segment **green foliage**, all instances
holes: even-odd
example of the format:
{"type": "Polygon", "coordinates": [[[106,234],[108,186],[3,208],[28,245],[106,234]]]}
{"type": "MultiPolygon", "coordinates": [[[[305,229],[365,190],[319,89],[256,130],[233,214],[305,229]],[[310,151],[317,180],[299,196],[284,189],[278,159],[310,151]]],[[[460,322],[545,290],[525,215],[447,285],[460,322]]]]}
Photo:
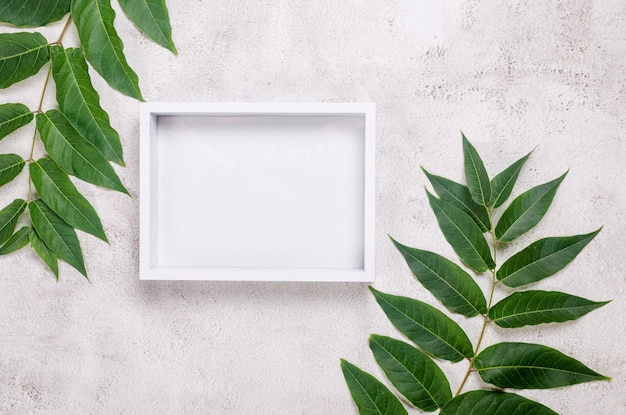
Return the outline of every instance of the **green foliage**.
{"type": "MultiPolygon", "coordinates": [[[[35,132],[28,156],[13,154],[0,154],[0,186],[7,184],[26,171],[29,176],[29,183],[23,198],[17,199],[0,209],[0,255],[7,255],[29,245],[50,269],[58,281],[59,273],[58,258],[88,277],[76,229],[107,242],[107,236],[97,212],[74,184],[74,178],[104,188],[129,194],[111,163],[124,166],[122,142],[118,133],[112,126],[107,111],[100,105],[100,96],[92,84],[89,65],[96,70],[110,86],[131,97],[142,100],[138,76],[129,65],[124,54],[123,42],[115,28],[115,13],[109,0],[5,0],[0,5],[0,22],[11,26],[37,28],[67,18],[57,40],[49,41],[38,30],[0,34],[0,89],[28,79],[47,66],[48,75],[43,85],[38,108],[30,108],[22,103],[0,103],[0,140],[36,120],[35,132]],[[73,21],[80,41],[80,47],[66,48],[63,44],[64,35],[73,21]],[[49,81],[55,84],[57,108],[42,108],[49,81]],[[44,157],[35,157],[36,139],[41,140],[46,153],[44,157]]],[[[157,43],[176,54],[165,0],[118,0],[122,9],[137,28],[157,43]]]]}
{"type": "MultiPolygon", "coordinates": [[[[490,292],[484,293],[471,274],[452,261],[436,253],[406,246],[391,238],[414,276],[448,311],[470,318],[480,316],[483,324],[474,347],[462,327],[437,308],[412,298],[385,293],[369,287],[377,302],[389,320],[413,344],[373,334],[369,342],[374,358],[392,385],[404,397],[404,401],[425,412],[439,411],[440,415],[556,415],[551,409],[519,395],[499,390],[478,390],[462,393],[468,377],[474,372],[485,382],[501,389],[541,389],[562,387],[585,382],[610,379],[589,368],[576,359],[545,345],[503,341],[481,349],[486,328],[512,329],[530,325],[558,323],[577,319],[607,303],[593,301],[562,292],[537,290],[515,291],[518,287],[535,283],[562,270],[594,239],[601,229],[586,234],[544,238],[509,256],[499,268],[494,260],[502,246],[528,232],[544,217],[566,173],[556,179],[523,192],[507,206],[496,224],[492,221],[497,209],[505,204],[511,196],[516,181],[530,153],[516,161],[490,180],[483,162],[474,146],[462,135],[466,186],[423,170],[438,197],[428,192],[427,197],[443,235],[463,264],[476,273],[491,273],[490,292]],[[452,395],[448,379],[437,363],[439,359],[454,362],[467,361],[468,367],[456,393],[452,395]],[[494,291],[503,285],[509,287],[504,298],[493,305],[494,291]]],[[[401,400],[395,399],[389,389],[373,376],[342,360],[344,376],[360,414],[398,415],[407,413],[401,400]]]]}

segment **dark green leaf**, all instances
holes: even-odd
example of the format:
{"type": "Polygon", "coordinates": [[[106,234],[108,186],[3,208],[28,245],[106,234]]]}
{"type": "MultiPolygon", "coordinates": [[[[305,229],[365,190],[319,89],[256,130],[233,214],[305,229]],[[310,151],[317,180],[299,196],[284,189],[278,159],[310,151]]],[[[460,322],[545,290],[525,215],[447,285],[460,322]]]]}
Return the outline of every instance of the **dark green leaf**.
{"type": "Polygon", "coordinates": [[[590,369],[580,362],[552,348],[543,345],[523,343],[500,343],[487,348],[477,355],[475,361],[475,366],[481,378],[486,382],[501,388],[528,389],[542,389],[558,387],[598,380],[608,380],[609,378],[601,375],[590,369]]]}
{"type": "Polygon", "coordinates": [[[23,104],[17,103],[0,104],[0,140],[9,134],[21,127],[31,122],[34,116],[31,110],[23,104]]]}
{"type": "Polygon", "coordinates": [[[404,257],[410,269],[423,286],[428,290],[451,311],[469,317],[487,313],[487,305],[482,291],[470,275],[457,265],[438,254],[405,246],[392,239],[392,242],[404,257]]]}
{"type": "Polygon", "coordinates": [[[154,41],[172,52],[172,53],[177,54],[176,48],[172,40],[172,33],[168,11],[165,0],[120,0],[119,2],[124,12],[135,24],[139,29],[154,41]]]}
{"type": "Polygon", "coordinates": [[[0,88],[6,88],[17,82],[24,80],[36,74],[49,59],[49,54],[48,41],[39,33],[19,32],[21,33],[6,33],[0,34],[0,88]]]}
{"type": "Polygon", "coordinates": [[[507,200],[511,193],[522,167],[530,155],[530,152],[527,155],[521,158],[494,177],[491,183],[491,187],[492,191],[491,198],[489,205],[490,208],[497,208],[503,204],[507,200]]]}
{"type": "Polygon", "coordinates": [[[372,335],[369,340],[369,344],[376,360],[396,389],[417,407],[424,411],[433,411],[444,406],[452,397],[449,383],[445,375],[433,360],[421,351],[401,341],[382,336],[372,335]]]}
{"type": "Polygon", "coordinates": [[[480,228],[482,232],[486,232],[491,229],[491,225],[489,215],[485,206],[478,204],[473,200],[469,190],[466,186],[440,176],[432,175],[422,168],[433,187],[435,191],[442,200],[452,204],[469,214],[480,228]]]}
{"type": "Polygon", "coordinates": [[[67,224],[47,206],[39,199],[34,201],[29,202],[28,206],[33,225],[38,235],[50,251],[76,269],[87,278],[82,252],[79,241],[73,228],[67,224]]]}
{"type": "Polygon", "coordinates": [[[128,194],[122,183],[112,167],[96,148],[84,137],[73,128],[65,116],[55,109],[44,113],[39,113],[36,118],[38,130],[46,150],[51,158],[65,171],[89,183],[128,194]]]}
{"type": "Polygon", "coordinates": [[[35,162],[30,163],[29,168],[31,180],[40,197],[44,202],[50,208],[69,225],[107,241],[101,222],[95,210],[91,205],[78,191],[67,174],[62,170],[51,160],[43,158],[35,162]]]}
{"type": "Polygon", "coordinates": [[[25,162],[19,155],[13,154],[0,154],[0,186],[8,183],[14,179],[22,170],[24,166],[25,162]]]}
{"type": "Polygon", "coordinates": [[[21,199],[16,199],[0,211],[0,245],[4,244],[12,236],[18,221],[26,206],[26,202],[21,199]]]}
{"type": "Polygon", "coordinates": [[[65,115],[72,125],[82,136],[86,138],[109,160],[123,166],[123,156],[120,138],[116,130],[111,127],[108,115],[100,105],[100,97],[91,84],[88,68],[81,50],[76,48],[64,49],[60,46],[51,46],[52,58],[52,72],[57,89],[57,101],[61,112],[65,115]]]}
{"type": "Polygon", "coordinates": [[[0,4],[0,21],[16,26],[35,27],[44,26],[52,22],[60,20],[63,16],[69,12],[71,0],[3,0],[0,4]]]}
{"type": "Polygon", "coordinates": [[[0,255],[6,255],[16,251],[24,247],[28,244],[29,240],[29,235],[32,230],[32,228],[28,226],[24,226],[12,235],[8,241],[0,248],[0,255]]]}
{"type": "Polygon", "coordinates": [[[492,307],[489,312],[489,318],[502,328],[514,328],[545,323],[562,322],[576,319],[608,303],[608,301],[602,302],[595,302],[579,297],[559,292],[537,291],[528,291],[515,293],[505,298],[492,307]]]}
{"type": "Polygon", "coordinates": [[[345,360],[341,358],[341,368],[345,379],[353,399],[358,409],[360,415],[408,415],[402,404],[388,388],[374,377],[345,360]]]}
{"type": "Polygon", "coordinates": [[[495,267],[495,264],[491,256],[489,246],[483,234],[478,226],[467,213],[451,204],[437,198],[427,192],[430,204],[437,218],[440,227],[445,238],[464,263],[479,273],[495,267]]]}
{"type": "Polygon", "coordinates": [[[446,405],[439,414],[442,415],[558,415],[557,413],[546,407],[536,402],[515,394],[497,391],[477,390],[457,396],[446,405]]]}
{"type": "Polygon", "coordinates": [[[439,310],[427,304],[411,298],[391,295],[377,291],[373,287],[369,287],[381,307],[394,326],[401,332],[422,349],[436,357],[454,362],[473,357],[473,350],[471,342],[463,330],[452,320],[439,310]]]}
{"type": "Polygon", "coordinates": [[[588,234],[565,237],[551,237],[538,240],[506,260],[497,272],[497,278],[504,284],[510,287],[516,287],[532,283],[553,275],[562,269],[573,260],[592,239],[600,232],[601,228],[588,234]]]}
{"type": "Polygon", "coordinates": [[[34,250],[38,255],[51,270],[54,274],[58,282],[59,274],[57,255],[53,254],[40,238],[35,231],[30,233],[30,241],[32,246],[34,250]]]}
{"type": "Polygon", "coordinates": [[[557,190],[560,184],[567,174],[567,172],[556,179],[541,185],[535,187],[518,196],[505,211],[495,227],[495,237],[502,242],[510,242],[528,231],[538,224],[545,214],[551,204],[557,190]]]}
{"type": "Polygon", "coordinates": [[[115,11],[111,8],[110,0],[73,0],[71,11],[77,28],[80,41],[88,60],[96,70],[112,87],[129,96],[143,101],[138,82],[138,77],[128,64],[123,52],[123,43],[114,27],[115,11]]]}
{"type": "Polygon", "coordinates": [[[491,199],[491,185],[488,174],[482,161],[478,153],[471,143],[467,139],[464,134],[462,134],[465,175],[469,190],[474,201],[480,205],[487,206],[491,199]]]}

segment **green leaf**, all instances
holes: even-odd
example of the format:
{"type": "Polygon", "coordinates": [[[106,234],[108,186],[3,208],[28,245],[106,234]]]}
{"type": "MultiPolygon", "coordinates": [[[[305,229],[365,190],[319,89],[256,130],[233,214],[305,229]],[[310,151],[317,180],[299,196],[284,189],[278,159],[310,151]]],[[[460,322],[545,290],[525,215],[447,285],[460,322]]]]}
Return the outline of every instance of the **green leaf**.
{"type": "Polygon", "coordinates": [[[67,174],[63,171],[51,160],[43,158],[35,162],[30,163],[29,168],[31,180],[40,197],[44,202],[50,208],[69,225],[95,236],[106,242],[108,242],[100,220],[95,210],[91,205],[78,191],[67,174]]]}
{"type": "Polygon", "coordinates": [[[433,360],[421,351],[404,342],[387,337],[376,335],[371,335],[369,342],[370,347],[377,362],[396,389],[417,407],[424,411],[433,411],[444,406],[452,397],[449,383],[445,375],[433,360]]]}
{"type": "Polygon", "coordinates": [[[45,148],[51,158],[65,171],[89,183],[128,194],[128,192],[123,185],[112,167],[96,148],[83,136],[75,130],[65,116],[56,110],[51,110],[45,113],[39,113],[36,118],[38,130],[45,148]]]}
{"type": "Polygon", "coordinates": [[[473,200],[468,187],[443,177],[431,174],[422,168],[438,196],[444,201],[448,202],[464,211],[471,216],[474,221],[480,228],[482,232],[486,232],[491,229],[491,225],[489,215],[485,206],[478,204],[473,200]]]}
{"type": "Polygon", "coordinates": [[[437,198],[427,192],[430,204],[437,218],[440,227],[445,238],[464,263],[479,273],[496,267],[491,255],[489,246],[480,229],[468,214],[451,204],[437,198]]]}
{"type": "Polygon", "coordinates": [[[34,116],[31,110],[23,104],[17,103],[0,104],[0,140],[19,128],[26,125],[31,122],[34,116]]]}
{"type": "Polygon", "coordinates": [[[470,143],[462,132],[464,164],[465,175],[469,190],[474,201],[480,205],[487,206],[491,199],[491,185],[488,174],[482,161],[478,153],[471,143],[470,143]]]}
{"type": "Polygon", "coordinates": [[[537,291],[516,292],[505,298],[492,307],[489,312],[489,319],[499,326],[506,328],[516,328],[528,325],[535,325],[545,323],[562,322],[576,319],[610,302],[595,302],[579,297],[559,292],[537,291]]]}
{"type": "Polygon", "coordinates": [[[169,15],[165,0],[119,0],[120,5],[125,13],[135,24],[141,31],[158,44],[169,50],[176,55],[177,51],[172,39],[172,31],[170,23],[169,15]]]}
{"type": "Polygon", "coordinates": [[[530,155],[532,153],[528,153],[527,155],[521,158],[493,178],[491,182],[491,187],[492,191],[491,198],[489,205],[490,208],[498,208],[507,200],[511,193],[522,167],[530,155]]]}
{"type": "Polygon", "coordinates": [[[16,26],[29,27],[35,27],[44,26],[52,22],[60,20],[63,16],[69,12],[71,0],[3,0],[0,6],[0,21],[16,26]]]}
{"type": "Polygon", "coordinates": [[[24,226],[12,235],[9,240],[0,247],[0,255],[6,255],[16,251],[24,247],[28,244],[30,232],[32,232],[32,228],[28,226],[24,226]]]}
{"type": "Polygon", "coordinates": [[[441,411],[439,415],[559,415],[545,406],[516,394],[498,391],[476,390],[459,395],[449,402],[441,411]]]}
{"type": "Polygon", "coordinates": [[[545,214],[551,204],[557,190],[560,184],[567,174],[567,172],[558,178],[551,181],[535,187],[518,196],[505,211],[495,227],[495,235],[498,240],[502,242],[510,242],[528,231],[538,224],[545,214]]]}
{"type": "Polygon", "coordinates": [[[524,343],[500,343],[487,348],[477,355],[475,361],[475,367],[481,378],[486,382],[501,388],[528,389],[544,389],[571,385],[598,380],[608,380],[609,378],[601,375],[590,369],[580,362],[552,348],[543,345],[524,343]]]}
{"type": "Polygon", "coordinates": [[[391,238],[392,242],[403,256],[412,272],[422,285],[427,289],[446,307],[452,312],[461,314],[468,317],[487,313],[487,307],[483,292],[471,276],[456,264],[435,253],[404,246],[391,238]]]}
{"type": "Polygon", "coordinates": [[[59,274],[58,263],[57,256],[50,251],[50,250],[44,243],[35,231],[30,233],[30,243],[34,250],[38,255],[51,270],[54,274],[58,282],[59,274]]]}
{"type": "Polygon", "coordinates": [[[60,46],[51,46],[52,60],[52,72],[57,89],[57,101],[61,112],[65,115],[72,125],[82,136],[86,138],[109,160],[124,166],[122,146],[118,132],[111,127],[108,114],[100,107],[100,97],[93,87],[89,76],[87,63],[81,50],[76,48],[65,49],[60,46]]]}
{"type": "Polygon", "coordinates": [[[138,83],[138,77],[128,64],[123,51],[123,43],[114,27],[115,11],[111,8],[110,0],[73,0],[71,10],[78,32],[79,38],[88,60],[96,70],[111,86],[124,94],[142,101],[143,99],[138,83]]]}
{"type": "Polygon", "coordinates": [[[66,223],[47,206],[44,203],[41,199],[37,199],[28,203],[29,211],[33,225],[38,235],[50,251],[76,269],[87,278],[82,252],[79,241],[73,228],[66,223]]]}
{"type": "Polygon", "coordinates": [[[19,33],[6,33],[0,34],[0,88],[7,88],[15,83],[28,78],[36,74],[49,59],[48,41],[39,33],[21,32],[19,33]]]}
{"type": "Polygon", "coordinates": [[[25,163],[21,156],[14,154],[0,154],[0,187],[8,183],[14,179],[22,170],[25,163]]]}
{"type": "Polygon", "coordinates": [[[16,199],[0,211],[0,245],[2,245],[9,240],[14,231],[18,221],[26,206],[26,202],[21,199],[16,199]]]}
{"type": "Polygon", "coordinates": [[[383,293],[369,286],[377,301],[393,325],[402,333],[422,349],[436,357],[454,362],[473,357],[473,350],[471,342],[463,330],[452,320],[439,310],[427,304],[411,298],[392,295],[383,293]]]}
{"type": "Polygon", "coordinates": [[[592,239],[600,232],[601,228],[596,231],[587,234],[565,237],[551,237],[538,240],[506,260],[497,272],[497,278],[504,284],[510,287],[516,287],[532,283],[553,275],[562,269],[573,260],[592,239]]]}
{"type": "Polygon", "coordinates": [[[373,376],[345,360],[341,358],[341,368],[345,379],[353,399],[358,409],[360,415],[408,415],[402,404],[390,390],[373,376]]]}

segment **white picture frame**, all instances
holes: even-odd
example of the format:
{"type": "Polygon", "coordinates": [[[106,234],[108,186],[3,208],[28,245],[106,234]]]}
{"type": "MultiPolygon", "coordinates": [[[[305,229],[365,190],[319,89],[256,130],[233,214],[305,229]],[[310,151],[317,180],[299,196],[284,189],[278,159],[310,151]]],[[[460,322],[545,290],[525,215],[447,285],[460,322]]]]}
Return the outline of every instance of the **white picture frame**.
{"type": "Polygon", "coordinates": [[[244,103],[141,103],[140,115],[140,280],[302,281],[366,282],[374,280],[375,172],[375,105],[370,103],[261,104],[244,103]]]}

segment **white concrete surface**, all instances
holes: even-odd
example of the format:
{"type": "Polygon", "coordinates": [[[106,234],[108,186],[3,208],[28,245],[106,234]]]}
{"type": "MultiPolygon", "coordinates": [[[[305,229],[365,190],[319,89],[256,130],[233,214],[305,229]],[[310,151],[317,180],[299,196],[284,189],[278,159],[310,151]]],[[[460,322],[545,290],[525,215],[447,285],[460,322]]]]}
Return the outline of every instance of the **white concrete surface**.
{"type": "MultiPolygon", "coordinates": [[[[625,283],[623,260],[626,241],[626,148],[623,141],[626,128],[626,2],[614,0],[527,1],[299,0],[168,0],[179,56],[175,58],[139,35],[126,18],[119,17],[117,26],[125,40],[129,61],[138,71],[145,98],[152,101],[376,102],[378,111],[377,190],[377,288],[434,302],[412,278],[385,235],[390,234],[404,243],[454,256],[439,233],[425,197],[426,180],[419,167],[460,180],[462,171],[460,129],[474,142],[492,174],[537,146],[520,178],[516,193],[571,170],[544,222],[513,248],[520,248],[535,238],[589,232],[604,224],[604,230],[563,273],[537,284],[537,288],[562,290],[596,300],[614,299],[610,304],[573,323],[508,331],[489,331],[487,342],[516,339],[547,344],[575,357],[614,379],[556,390],[522,392],[567,415],[626,412],[624,337],[625,283]]],[[[58,284],[29,249],[0,259],[0,414],[321,414],[356,414],[339,368],[340,356],[379,374],[366,343],[369,333],[395,334],[363,284],[154,282],[138,281],[138,199],[81,185],[101,215],[111,245],[81,234],[92,284],[65,265],[58,284]]],[[[133,195],[138,195],[138,103],[110,90],[94,75],[104,105],[123,138],[127,167],[118,171],[133,195]]],[[[45,73],[0,93],[1,102],[20,100],[36,108],[45,73]]],[[[32,126],[0,141],[0,151],[28,155],[32,126]]],[[[26,195],[26,175],[1,191],[2,204],[15,195],[26,195]]],[[[443,365],[456,388],[465,365],[443,365]]],[[[476,341],[478,321],[458,319],[476,341]]],[[[62,27],[58,24],[44,30],[51,42],[62,27]]]]}

